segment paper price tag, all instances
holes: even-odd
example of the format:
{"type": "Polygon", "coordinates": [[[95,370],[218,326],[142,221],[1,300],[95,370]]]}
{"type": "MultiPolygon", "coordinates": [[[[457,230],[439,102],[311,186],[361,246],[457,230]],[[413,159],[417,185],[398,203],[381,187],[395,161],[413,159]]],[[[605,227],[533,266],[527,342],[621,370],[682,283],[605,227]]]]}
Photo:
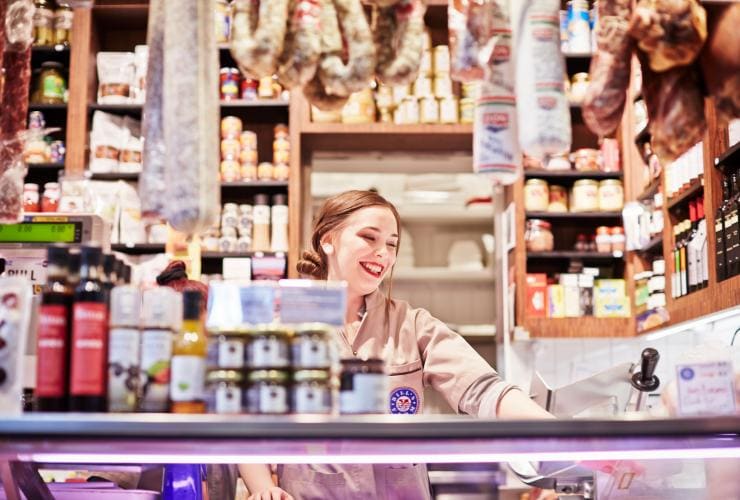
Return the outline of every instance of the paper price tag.
{"type": "Polygon", "coordinates": [[[735,396],[733,367],[731,361],[717,361],[704,363],[677,365],[678,396],[679,404],[679,413],[684,416],[693,415],[700,415],[735,414],[735,396]]]}
{"type": "Polygon", "coordinates": [[[309,282],[297,280],[285,280],[280,283],[281,296],[280,301],[280,319],[283,324],[309,323],[316,322],[337,326],[343,325],[346,306],[346,286],[342,284],[329,284],[318,282],[309,282]]]}

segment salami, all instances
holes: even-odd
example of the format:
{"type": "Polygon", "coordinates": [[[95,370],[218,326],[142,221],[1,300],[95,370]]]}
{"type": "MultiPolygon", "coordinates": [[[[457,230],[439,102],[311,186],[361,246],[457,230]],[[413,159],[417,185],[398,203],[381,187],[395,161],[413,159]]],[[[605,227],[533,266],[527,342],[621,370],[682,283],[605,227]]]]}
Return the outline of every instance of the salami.
{"type": "Polygon", "coordinates": [[[357,92],[367,88],[374,74],[376,57],[371,31],[360,0],[332,0],[337,13],[337,17],[342,34],[347,43],[349,56],[348,63],[344,63],[340,53],[332,53],[323,55],[320,62],[318,73],[328,95],[347,96],[353,92],[357,92]]]}
{"type": "Polygon", "coordinates": [[[165,1],[164,94],[164,139],[167,152],[165,170],[166,192],[164,210],[168,222],[179,231],[192,234],[207,230],[217,219],[220,202],[218,179],[219,138],[218,57],[214,29],[214,10],[210,2],[199,0],[181,0],[177,2],[165,1]]]}
{"type": "Polygon", "coordinates": [[[328,94],[317,74],[314,78],[303,87],[303,92],[308,101],[322,111],[334,111],[343,108],[349,98],[348,96],[340,96],[328,94]]]}
{"type": "Polygon", "coordinates": [[[590,82],[584,99],[583,110],[584,121],[591,131],[600,136],[610,135],[616,130],[623,114],[630,75],[630,58],[634,43],[628,34],[630,10],[630,0],[617,0],[609,2],[598,2],[599,11],[597,29],[597,49],[590,64],[590,82]]]}
{"type": "Polygon", "coordinates": [[[278,81],[286,88],[291,89],[298,86],[302,86],[312,79],[316,71],[321,50],[321,37],[320,26],[321,0],[291,0],[290,4],[291,20],[283,52],[280,57],[277,71],[278,81]]]}
{"type": "Polygon", "coordinates": [[[390,85],[405,85],[416,79],[419,69],[423,51],[424,37],[424,14],[426,9],[421,0],[402,0],[390,8],[383,8],[375,7],[374,12],[374,40],[377,57],[376,75],[384,83],[390,85]]]}
{"type": "Polygon", "coordinates": [[[723,122],[728,122],[733,119],[740,118],[740,53],[737,49],[740,45],[740,30],[736,29],[740,24],[740,2],[735,4],[721,7],[715,5],[708,9],[708,37],[699,59],[708,92],[714,99],[718,119],[723,122]]]}
{"type": "Polygon", "coordinates": [[[643,94],[647,109],[652,147],[662,162],[666,163],[674,160],[703,138],[706,127],[704,108],[704,99],[700,89],[700,84],[696,67],[676,67],[664,72],[656,73],[650,67],[647,55],[638,49],[638,56],[641,62],[643,78],[643,94]]]}
{"type": "Polygon", "coordinates": [[[164,204],[166,187],[165,180],[165,154],[163,104],[164,80],[163,82],[164,62],[164,4],[166,0],[151,0],[149,10],[149,17],[147,37],[147,44],[149,48],[149,56],[147,66],[146,93],[147,98],[144,104],[142,126],[144,139],[143,150],[143,170],[139,177],[138,189],[141,200],[142,216],[148,219],[161,218],[164,214],[164,204]]]}
{"type": "Polygon", "coordinates": [[[236,0],[234,7],[233,39],[231,45],[231,53],[241,70],[252,78],[258,79],[267,76],[272,76],[276,71],[279,56],[283,51],[288,21],[288,10],[289,0],[273,0],[256,2],[256,0],[236,0]],[[259,3],[258,11],[254,6],[259,3]]]}
{"type": "Polygon", "coordinates": [[[519,129],[519,141],[521,149],[529,155],[538,159],[543,159],[545,155],[561,153],[570,149],[571,143],[571,130],[569,106],[564,93],[563,82],[565,67],[560,47],[559,32],[559,0],[531,0],[522,12],[519,24],[519,33],[517,41],[516,90],[519,129]]]}
{"type": "Polygon", "coordinates": [[[630,35],[637,40],[639,48],[647,55],[651,69],[657,72],[662,72],[674,67],[688,65],[696,58],[707,37],[706,12],[697,0],[640,0],[635,9],[629,28],[630,35]]]}

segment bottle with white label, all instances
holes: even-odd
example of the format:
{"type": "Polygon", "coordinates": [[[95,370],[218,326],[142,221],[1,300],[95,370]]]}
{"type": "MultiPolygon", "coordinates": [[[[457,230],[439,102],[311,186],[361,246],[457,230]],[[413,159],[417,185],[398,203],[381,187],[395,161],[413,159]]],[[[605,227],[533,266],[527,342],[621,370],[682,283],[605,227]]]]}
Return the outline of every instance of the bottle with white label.
{"type": "Polygon", "coordinates": [[[206,413],[204,388],[206,372],[207,348],[207,340],[202,319],[201,303],[203,299],[199,290],[184,290],[183,295],[183,321],[181,331],[175,335],[171,368],[170,395],[171,405],[170,409],[172,413],[206,413]]]}
{"type": "Polygon", "coordinates": [[[257,194],[255,198],[253,209],[253,222],[252,231],[253,229],[252,246],[254,251],[270,251],[270,224],[271,212],[269,204],[269,197],[265,194],[257,194]]]}
{"type": "Polygon", "coordinates": [[[166,286],[145,291],[143,295],[141,343],[140,350],[140,391],[139,410],[145,412],[167,412],[169,407],[170,366],[171,362],[174,336],[180,330],[182,322],[182,294],[166,286]]]}
{"type": "Polygon", "coordinates": [[[272,197],[271,218],[271,250],[274,252],[288,252],[288,213],[287,196],[284,194],[277,194],[272,197]]]}
{"type": "Polygon", "coordinates": [[[136,408],[139,381],[140,335],[139,325],[141,304],[141,294],[137,287],[128,285],[114,287],[111,291],[110,324],[108,362],[108,412],[133,412],[136,408]]]}

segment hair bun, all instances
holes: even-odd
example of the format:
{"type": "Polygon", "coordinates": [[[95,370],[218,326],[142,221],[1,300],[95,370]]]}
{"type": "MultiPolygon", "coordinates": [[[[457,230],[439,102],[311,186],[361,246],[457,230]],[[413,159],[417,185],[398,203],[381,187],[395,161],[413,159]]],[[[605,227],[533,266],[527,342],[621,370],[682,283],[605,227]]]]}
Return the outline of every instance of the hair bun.
{"type": "Polygon", "coordinates": [[[298,273],[305,276],[309,276],[315,279],[326,279],[327,273],[326,265],[324,263],[321,257],[318,253],[311,251],[304,251],[301,256],[301,259],[297,262],[296,267],[298,273]]]}

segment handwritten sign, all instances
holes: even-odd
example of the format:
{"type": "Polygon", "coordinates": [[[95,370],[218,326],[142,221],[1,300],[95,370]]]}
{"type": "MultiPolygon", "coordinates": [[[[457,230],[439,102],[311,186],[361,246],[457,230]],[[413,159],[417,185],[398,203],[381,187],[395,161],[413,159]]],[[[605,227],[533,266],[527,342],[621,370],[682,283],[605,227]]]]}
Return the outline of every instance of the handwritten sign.
{"type": "Polygon", "coordinates": [[[698,415],[735,414],[735,397],[733,365],[729,360],[703,363],[677,365],[679,412],[683,416],[698,415]]]}

